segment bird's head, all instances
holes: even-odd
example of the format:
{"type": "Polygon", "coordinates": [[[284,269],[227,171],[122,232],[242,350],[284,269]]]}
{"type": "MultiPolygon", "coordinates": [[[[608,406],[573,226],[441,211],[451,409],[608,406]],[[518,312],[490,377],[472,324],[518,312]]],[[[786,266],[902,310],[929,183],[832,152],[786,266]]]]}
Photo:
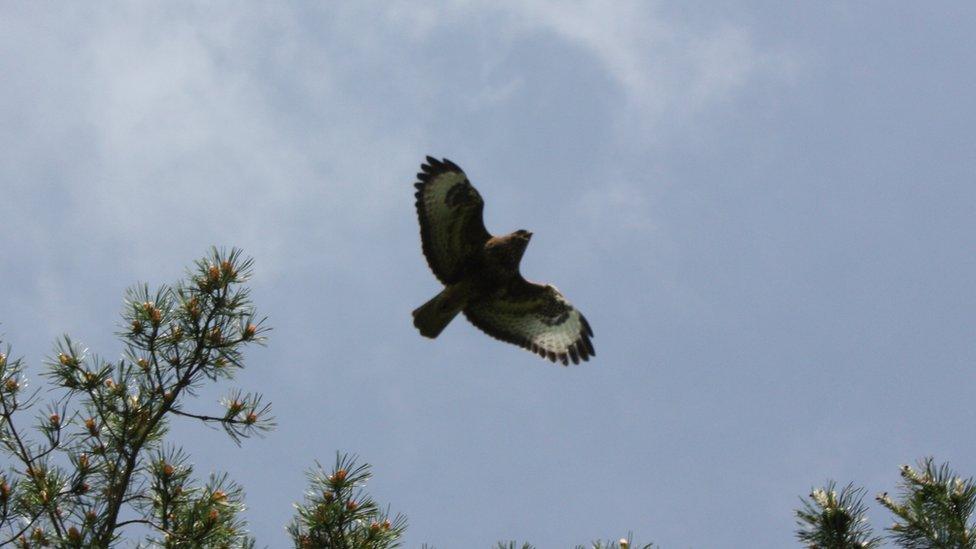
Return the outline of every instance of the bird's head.
{"type": "Polygon", "coordinates": [[[526,230],[520,229],[511,234],[516,239],[524,241],[527,244],[531,238],[533,233],[526,230]]]}
{"type": "Polygon", "coordinates": [[[517,265],[526,249],[532,236],[532,233],[526,230],[518,230],[510,234],[509,240],[510,244],[509,245],[513,254],[513,259],[517,265]]]}
{"type": "Polygon", "coordinates": [[[517,269],[519,263],[526,249],[532,234],[524,230],[520,230],[503,236],[493,238],[487,243],[486,248],[488,252],[498,264],[510,269],[517,269]]]}

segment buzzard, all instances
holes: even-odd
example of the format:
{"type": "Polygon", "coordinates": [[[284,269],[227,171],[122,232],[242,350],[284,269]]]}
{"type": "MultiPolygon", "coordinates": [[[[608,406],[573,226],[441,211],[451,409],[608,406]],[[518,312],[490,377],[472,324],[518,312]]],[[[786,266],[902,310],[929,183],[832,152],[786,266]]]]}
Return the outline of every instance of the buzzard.
{"type": "Polygon", "coordinates": [[[554,362],[558,359],[564,365],[585,361],[595,354],[591,339],[593,333],[585,317],[552,285],[542,285],[524,280],[519,271],[519,264],[533,233],[520,229],[505,236],[492,236],[485,228],[482,217],[484,202],[461,168],[448,159],[438,160],[429,156],[417,175],[416,200],[423,252],[433,273],[447,287],[413,312],[414,324],[425,337],[436,338],[459,312],[463,312],[470,322],[490,336],[520,346],[554,362]]]}

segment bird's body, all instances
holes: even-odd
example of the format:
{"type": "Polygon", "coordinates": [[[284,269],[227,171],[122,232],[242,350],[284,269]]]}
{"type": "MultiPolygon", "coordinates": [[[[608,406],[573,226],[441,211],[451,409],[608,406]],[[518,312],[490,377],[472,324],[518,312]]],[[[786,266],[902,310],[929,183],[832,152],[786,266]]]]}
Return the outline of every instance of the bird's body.
{"type": "Polygon", "coordinates": [[[416,326],[424,336],[435,338],[452,319],[468,305],[496,298],[514,283],[521,279],[518,267],[532,233],[521,230],[509,235],[489,238],[482,248],[471,254],[460,269],[460,280],[448,286],[430,301],[413,312],[416,326]]]}
{"type": "Polygon", "coordinates": [[[491,236],[484,227],[482,219],[483,201],[460,168],[448,160],[441,161],[428,157],[418,178],[416,198],[424,253],[433,272],[445,285],[445,289],[413,312],[415,325],[424,336],[436,338],[460,311],[476,326],[493,337],[522,346],[554,361],[558,359],[564,364],[586,360],[595,353],[590,339],[592,332],[586,320],[553,286],[530,283],[520,275],[519,264],[533,233],[523,230],[500,236],[491,236]]]}

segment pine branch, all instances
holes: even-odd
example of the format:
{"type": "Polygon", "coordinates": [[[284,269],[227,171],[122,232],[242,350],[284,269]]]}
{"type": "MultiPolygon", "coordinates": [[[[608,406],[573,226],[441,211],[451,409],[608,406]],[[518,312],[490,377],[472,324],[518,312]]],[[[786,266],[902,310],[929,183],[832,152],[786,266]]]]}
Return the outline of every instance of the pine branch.
{"type": "Polygon", "coordinates": [[[296,505],[296,516],[287,529],[297,549],[385,549],[399,547],[399,540],[406,528],[406,518],[399,514],[391,519],[388,511],[381,509],[376,502],[363,491],[364,486],[371,476],[369,464],[356,465],[356,457],[339,454],[331,473],[326,474],[320,465],[307,473],[311,486],[302,504],[296,505]]]}
{"type": "Polygon", "coordinates": [[[148,457],[159,452],[170,416],[183,415],[207,422],[219,421],[235,442],[274,427],[269,406],[261,403],[261,396],[232,392],[223,417],[183,413],[183,402],[205,383],[232,378],[235,371],[244,367],[243,347],[263,341],[263,320],[257,320],[243,284],[250,276],[251,261],[234,249],[227,253],[214,249],[190,271],[187,281],[151,292],[144,284],[128,291],[120,336],[125,348],[124,359],[111,363],[98,360],[66,336],[57,343],[45,376],[65,393],[42,414],[35,430],[43,435],[47,444],[34,446],[14,424],[15,417],[35,403],[36,392],[25,400],[19,399],[27,384],[19,362],[0,357],[0,449],[24,464],[23,471],[11,471],[15,481],[0,476],[0,529],[7,541],[41,546],[47,543],[67,547],[107,547],[119,540],[125,525],[141,525],[164,536],[152,542],[168,546],[253,546],[238,515],[243,508],[243,492],[222,476],[199,488],[188,477],[180,480],[180,493],[166,492],[166,501],[147,495],[147,488],[168,479],[168,469],[148,457]],[[124,508],[137,514],[120,521],[124,508]]]}
{"type": "Polygon", "coordinates": [[[795,511],[799,528],[796,533],[798,540],[811,549],[869,549],[881,546],[881,538],[874,536],[865,516],[866,508],[862,502],[864,493],[864,488],[855,488],[851,483],[837,493],[835,483],[831,480],[826,487],[813,490],[808,499],[802,500],[803,508],[795,511]]]}
{"type": "Polygon", "coordinates": [[[886,493],[879,494],[877,500],[898,518],[888,530],[892,539],[905,549],[940,548],[967,549],[976,548],[975,526],[971,521],[976,502],[976,487],[972,477],[964,479],[956,475],[947,464],[936,466],[932,458],[926,458],[918,462],[918,469],[905,465],[901,470],[900,498],[895,500],[886,493]]]}

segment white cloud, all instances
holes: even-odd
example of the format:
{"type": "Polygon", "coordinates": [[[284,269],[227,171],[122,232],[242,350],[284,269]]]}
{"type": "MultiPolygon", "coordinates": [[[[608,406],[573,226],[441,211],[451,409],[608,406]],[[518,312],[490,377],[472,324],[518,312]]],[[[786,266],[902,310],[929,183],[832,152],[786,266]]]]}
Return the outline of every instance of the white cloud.
{"type": "Polygon", "coordinates": [[[511,22],[527,34],[541,30],[553,33],[570,43],[580,46],[596,57],[627,97],[627,109],[635,109],[645,118],[644,122],[653,122],[665,113],[677,111],[682,116],[693,115],[739,92],[753,79],[770,76],[788,80],[795,69],[795,58],[784,51],[769,52],[761,50],[755,45],[749,29],[729,21],[721,21],[702,28],[662,14],[658,2],[624,0],[611,4],[582,0],[571,2],[549,0],[513,1],[459,3],[473,11],[497,9],[507,12],[511,22]]]}
{"type": "MultiPolygon", "coordinates": [[[[388,163],[402,158],[416,132],[381,128],[369,105],[339,88],[349,83],[348,59],[317,43],[319,28],[302,24],[299,10],[273,7],[240,9],[229,4],[219,8],[174,9],[131,5],[57,15],[25,11],[10,18],[7,63],[18,63],[22,89],[6,102],[5,118],[15,118],[21,124],[7,130],[4,141],[13,143],[8,165],[24,170],[26,157],[36,158],[36,167],[17,182],[26,197],[45,172],[69,205],[60,221],[84,227],[84,235],[114,245],[89,252],[109,255],[126,265],[186,262],[187,247],[201,251],[210,242],[249,243],[264,259],[267,272],[296,239],[316,238],[338,248],[342,235],[328,229],[353,218],[359,231],[363,222],[386,221],[382,213],[404,197],[387,191],[393,177],[388,163]],[[324,223],[298,228],[292,221],[307,216],[324,223]],[[383,161],[363,163],[367,155],[383,161]],[[353,200],[361,192],[370,200],[353,200]],[[31,44],[39,36],[40,48],[31,44]]],[[[340,24],[326,31],[354,35],[355,26],[340,24]]],[[[46,228],[43,240],[54,240],[63,226],[46,228]]]]}
{"type": "MultiPolygon", "coordinates": [[[[451,26],[479,29],[485,19],[498,18],[498,27],[490,36],[494,43],[479,60],[487,67],[499,65],[499,59],[515,63],[519,39],[549,35],[590,55],[608,76],[623,100],[608,105],[621,155],[643,151],[675,137],[680,132],[693,135],[708,134],[709,114],[734,104],[735,99],[766,85],[791,84],[798,62],[794,54],[785,50],[768,51],[758,46],[750,28],[734,21],[718,19],[691,21],[666,13],[659,2],[624,0],[613,2],[538,0],[461,0],[438,12],[423,9],[411,10],[398,3],[389,10],[396,17],[405,17],[413,38],[435,36],[451,26]]],[[[614,227],[622,234],[639,234],[648,239],[665,238],[666,230],[655,217],[655,190],[666,186],[667,174],[658,167],[624,173],[612,164],[603,175],[604,184],[579,196],[575,208],[592,227],[614,227]]],[[[483,106],[517,99],[525,83],[519,79],[494,83],[485,77],[481,91],[473,90],[468,103],[483,106]]]]}

